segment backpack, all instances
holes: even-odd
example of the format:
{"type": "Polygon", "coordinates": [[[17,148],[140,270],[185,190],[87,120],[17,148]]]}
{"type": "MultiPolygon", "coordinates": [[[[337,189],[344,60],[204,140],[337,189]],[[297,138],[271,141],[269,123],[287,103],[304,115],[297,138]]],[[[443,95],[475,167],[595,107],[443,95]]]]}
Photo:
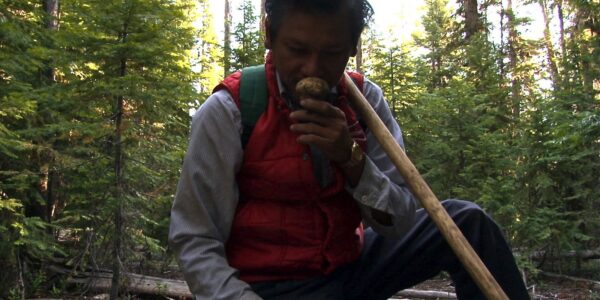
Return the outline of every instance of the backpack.
{"type": "Polygon", "coordinates": [[[243,150],[248,142],[248,141],[256,123],[256,122],[265,110],[268,100],[268,89],[265,69],[264,65],[258,65],[244,68],[241,73],[240,86],[240,108],[243,129],[241,137],[242,143],[243,150]]]}

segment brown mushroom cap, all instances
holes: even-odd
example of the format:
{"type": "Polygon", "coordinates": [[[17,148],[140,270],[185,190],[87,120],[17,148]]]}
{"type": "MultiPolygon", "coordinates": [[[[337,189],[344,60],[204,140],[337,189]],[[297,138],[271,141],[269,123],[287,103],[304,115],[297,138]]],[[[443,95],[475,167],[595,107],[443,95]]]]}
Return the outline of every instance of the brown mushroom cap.
{"type": "Polygon", "coordinates": [[[295,89],[297,97],[301,99],[304,98],[311,98],[324,100],[327,99],[329,92],[329,87],[326,81],[322,79],[315,77],[306,77],[298,82],[295,89]]]}

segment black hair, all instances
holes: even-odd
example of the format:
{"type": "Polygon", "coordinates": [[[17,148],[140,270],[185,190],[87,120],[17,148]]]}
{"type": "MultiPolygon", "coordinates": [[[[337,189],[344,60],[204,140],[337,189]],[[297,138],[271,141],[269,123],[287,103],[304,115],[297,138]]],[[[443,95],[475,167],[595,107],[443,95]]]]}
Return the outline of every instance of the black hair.
{"type": "Polygon", "coordinates": [[[315,14],[322,13],[334,13],[338,12],[342,9],[347,8],[349,13],[351,30],[351,34],[353,45],[356,45],[363,30],[370,21],[373,14],[373,10],[368,0],[265,0],[265,8],[266,16],[269,21],[267,31],[270,35],[272,39],[275,39],[286,13],[292,9],[307,13],[315,14]]]}

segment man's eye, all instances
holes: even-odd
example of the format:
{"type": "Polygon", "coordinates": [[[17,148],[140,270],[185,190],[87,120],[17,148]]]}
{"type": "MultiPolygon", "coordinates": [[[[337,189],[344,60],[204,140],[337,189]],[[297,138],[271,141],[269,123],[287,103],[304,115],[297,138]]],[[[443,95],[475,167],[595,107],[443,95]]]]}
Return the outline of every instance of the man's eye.
{"type": "Polygon", "coordinates": [[[335,49],[331,50],[327,50],[325,54],[329,56],[334,56],[339,55],[345,50],[343,49],[335,49]]]}
{"type": "Polygon", "coordinates": [[[305,48],[297,47],[289,47],[290,51],[295,53],[297,54],[301,54],[306,52],[306,49],[305,48]]]}

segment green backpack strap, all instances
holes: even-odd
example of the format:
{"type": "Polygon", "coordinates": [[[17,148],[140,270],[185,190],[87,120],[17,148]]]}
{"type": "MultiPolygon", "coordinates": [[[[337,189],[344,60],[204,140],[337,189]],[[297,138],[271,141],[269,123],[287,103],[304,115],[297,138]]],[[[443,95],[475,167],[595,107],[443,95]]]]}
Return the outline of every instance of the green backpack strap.
{"type": "Polygon", "coordinates": [[[242,69],[240,83],[240,107],[243,129],[241,138],[242,140],[242,146],[244,149],[258,119],[262,114],[265,111],[268,100],[268,93],[265,66],[263,65],[256,66],[253,66],[242,69]]]}

